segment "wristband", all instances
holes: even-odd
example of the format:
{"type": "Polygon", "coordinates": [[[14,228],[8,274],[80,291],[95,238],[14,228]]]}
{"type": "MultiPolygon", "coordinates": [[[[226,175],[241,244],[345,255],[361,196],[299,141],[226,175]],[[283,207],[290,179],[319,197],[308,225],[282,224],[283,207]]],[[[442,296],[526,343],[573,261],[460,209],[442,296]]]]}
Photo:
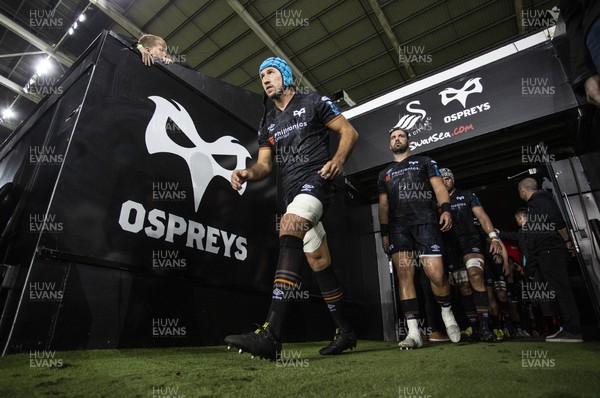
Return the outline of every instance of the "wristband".
{"type": "Polygon", "coordinates": [[[382,237],[390,235],[389,234],[389,229],[388,224],[380,224],[380,232],[382,237]]]}
{"type": "Polygon", "coordinates": [[[493,239],[494,238],[499,238],[498,233],[495,231],[493,231],[489,233],[488,236],[493,239]]]}
{"type": "Polygon", "coordinates": [[[447,202],[441,204],[442,213],[445,212],[451,212],[451,204],[447,202]]]}

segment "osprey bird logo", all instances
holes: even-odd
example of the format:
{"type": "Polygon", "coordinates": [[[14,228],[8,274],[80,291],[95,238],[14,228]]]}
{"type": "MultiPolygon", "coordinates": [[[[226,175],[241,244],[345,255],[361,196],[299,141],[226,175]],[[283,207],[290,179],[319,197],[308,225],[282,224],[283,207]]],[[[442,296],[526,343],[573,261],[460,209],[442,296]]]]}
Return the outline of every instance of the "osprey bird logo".
{"type": "Polygon", "coordinates": [[[477,78],[473,78],[467,81],[462,88],[458,89],[451,88],[447,88],[440,92],[441,100],[442,103],[445,107],[450,101],[456,100],[462,104],[464,109],[466,106],[466,101],[469,95],[473,93],[483,93],[483,88],[480,82],[481,78],[479,77],[477,78]]]}
{"type": "MultiPolygon", "coordinates": [[[[195,207],[196,212],[205,191],[213,178],[219,176],[229,181],[233,170],[226,169],[219,165],[213,155],[229,155],[236,156],[237,160],[235,168],[242,169],[246,167],[246,159],[251,157],[248,151],[233,136],[224,136],[211,143],[205,142],[199,135],[190,116],[184,107],[175,101],[170,101],[158,96],[147,97],[154,102],[156,106],[154,114],[147,126],[145,138],[147,149],[150,154],[163,153],[168,153],[179,156],[185,160],[188,166],[193,187],[195,207]],[[194,145],[192,148],[184,147],[174,142],[167,133],[166,126],[169,119],[176,123],[179,128],[194,145]]],[[[245,190],[245,184],[239,192],[240,196],[245,190]]]]}

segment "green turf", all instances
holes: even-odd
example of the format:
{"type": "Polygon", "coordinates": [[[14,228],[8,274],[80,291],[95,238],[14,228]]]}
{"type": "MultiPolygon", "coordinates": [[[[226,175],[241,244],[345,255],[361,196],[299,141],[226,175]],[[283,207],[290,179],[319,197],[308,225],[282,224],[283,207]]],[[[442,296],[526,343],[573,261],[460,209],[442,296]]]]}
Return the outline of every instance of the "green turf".
{"type": "Polygon", "coordinates": [[[146,397],[150,398],[233,397],[424,397],[432,398],[445,397],[600,397],[600,342],[588,342],[580,344],[507,342],[490,344],[458,344],[440,343],[412,351],[399,351],[395,343],[360,341],[357,349],[350,353],[334,357],[321,357],[317,351],[324,343],[285,344],[282,362],[276,363],[253,359],[247,354],[239,355],[222,347],[54,352],[54,361],[31,358],[30,354],[11,355],[0,358],[0,397],[146,397]],[[52,364],[63,366],[47,367],[52,364]]]}

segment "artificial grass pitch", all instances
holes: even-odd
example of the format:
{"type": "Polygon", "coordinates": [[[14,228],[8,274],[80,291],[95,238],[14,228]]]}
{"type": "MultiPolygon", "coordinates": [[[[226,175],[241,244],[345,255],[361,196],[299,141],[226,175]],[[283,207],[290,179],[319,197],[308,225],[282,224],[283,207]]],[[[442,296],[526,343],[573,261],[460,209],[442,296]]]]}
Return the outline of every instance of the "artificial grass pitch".
{"type": "Polygon", "coordinates": [[[450,397],[600,397],[600,342],[570,343],[513,342],[467,344],[435,343],[414,351],[399,351],[395,342],[359,341],[356,350],[338,356],[322,357],[317,351],[327,343],[284,344],[281,356],[276,362],[264,361],[222,346],[214,347],[77,351],[65,352],[40,351],[0,357],[0,397],[137,397],[160,398],[225,397],[415,397],[427,398],[450,397]]]}

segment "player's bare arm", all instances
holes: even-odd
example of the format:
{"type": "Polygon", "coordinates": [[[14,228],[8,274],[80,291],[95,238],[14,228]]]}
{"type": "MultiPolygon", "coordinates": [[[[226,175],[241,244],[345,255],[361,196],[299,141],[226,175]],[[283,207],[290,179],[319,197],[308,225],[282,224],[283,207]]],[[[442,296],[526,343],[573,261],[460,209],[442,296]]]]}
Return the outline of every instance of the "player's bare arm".
{"type": "Polygon", "coordinates": [[[358,134],[354,128],[344,116],[340,115],[327,125],[330,130],[340,134],[340,140],[337,151],[329,162],[327,162],[319,172],[320,176],[326,179],[333,179],[343,172],[343,166],[350,154],[358,138],[358,134]]]}
{"type": "Polygon", "coordinates": [[[272,169],[272,163],[271,148],[264,147],[259,150],[257,162],[249,168],[245,169],[237,169],[232,172],[231,183],[232,188],[236,190],[240,190],[245,182],[250,181],[259,181],[267,177],[270,173],[272,169]]]}
{"type": "MultiPolygon", "coordinates": [[[[379,219],[380,225],[388,225],[389,217],[389,204],[388,197],[386,193],[381,193],[383,194],[379,194],[379,219]]],[[[384,252],[387,254],[389,249],[389,235],[382,233],[382,244],[384,252]]]]}
{"type": "MultiPolygon", "coordinates": [[[[450,198],[449,193],[440,176],[430,177],[430,182],[436,197],[437,203],[441,204],[446,203],[450,204],[450,198]]],[[[443,232],[448,231],[452,226],[452,217],[449,211],[445,211],[441,214],[439,223],[443,232]]]]}
{"type": "Polygon", "coordinates": [[[503,249],[502,244],[495,231],[495,229],[489,217],[485,211],[482,206],[476,206],[472,208],[472,210],[474,215],[476,216],[480,223],[482,228],[485,232],[491,239],[490,249],[490,253],[495,254],[500,254],[503,249]],[[491,237],[495,235],[497,237],[491,237]]]}

